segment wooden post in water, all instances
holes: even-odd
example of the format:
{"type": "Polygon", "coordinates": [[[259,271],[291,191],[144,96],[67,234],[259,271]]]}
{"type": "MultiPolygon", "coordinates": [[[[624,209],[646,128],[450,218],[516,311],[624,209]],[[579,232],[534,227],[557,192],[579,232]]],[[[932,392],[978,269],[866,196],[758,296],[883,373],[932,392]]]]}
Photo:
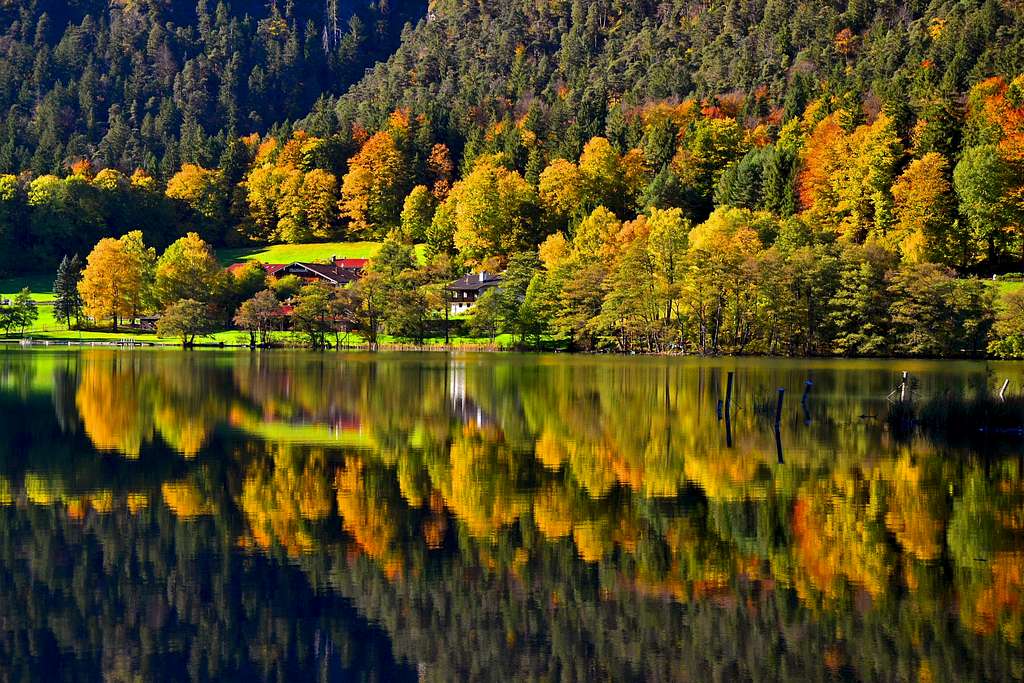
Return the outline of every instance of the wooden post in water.
{"type": "Polygon", "coordinates": [[[811,415],[809,409],[809,395],[814,382],[810,379],[805,380],[803,395],[801,401],[801,405],[804,411],[805,425],[810,425],[811,421],[811,415]]]}
{"type": "Polygon", "coordinates": [[[908,372],[903,370],[902,377],[901,387],[900,394],[900,398],[901,402],[906,402],[907,398],[908,386],[908,372]]]}
{"type": "Polygon", "coordinates": [[[778,432],[780,428],[782,410],[784,398],[785,390],[784,388],[779,388],[775,415],[775,421],[774,423],[776,432],[778,432]]]}
{"type": "Polygon", "coordinates": [[[1005,401],[1005,393],[1009,385],[1010,381],[1009,379],[1006,379],[1003,384],[999,392],[999,398],[1001,401],[1005,401]]]}
{"type": "Polygon", "coordinates": [[[727,385],[725,405],[726,415],[731,414],[731,405],[734,382],[734,372],[730,371],[727,376],[727,385]]]}
{"type": "Polygon", "coordinates": [[[782,444],[781,437],[781,431],[778,429],[774,430],[775,434],[776,445],[777,451],[777,462],[781,465],[785,464],[782,444]]]}

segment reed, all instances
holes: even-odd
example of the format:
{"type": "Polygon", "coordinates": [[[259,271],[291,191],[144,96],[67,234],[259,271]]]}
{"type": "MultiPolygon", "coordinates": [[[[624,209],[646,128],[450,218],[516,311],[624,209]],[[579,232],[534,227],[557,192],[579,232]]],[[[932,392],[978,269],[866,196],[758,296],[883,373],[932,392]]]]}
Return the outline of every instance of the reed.
{"type": "Polygon", "coordinates": [[[984,392],[967,395],[950,392],[944,393],[918,402],[898,401],[891,405],[887,418],[890,429],[897,433],[905,433],[918,429],[930,435],[945,437],[964,437],[980,434],[1024,435],[1024,396],[1008,396],[1004,398],[984,392]]]}

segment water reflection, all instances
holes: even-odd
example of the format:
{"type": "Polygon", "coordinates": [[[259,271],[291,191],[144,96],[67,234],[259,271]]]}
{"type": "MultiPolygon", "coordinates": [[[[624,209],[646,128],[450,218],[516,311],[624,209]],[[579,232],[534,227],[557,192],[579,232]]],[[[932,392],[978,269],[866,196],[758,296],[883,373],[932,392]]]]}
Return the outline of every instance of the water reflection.
{"type": "Polygon", "coordinates": [[[1019,439],[953,445],[891,435],[880,420],[901,370],[912,371],[922,394],[1024,377],[1019,365],[826,363],[488,356],[397,356],[15,351],[0,352],[0,650],[12,676],[199,678],[231,676],[457,680],[468,678],[656,679],[823,678],[930,680],[1024,678],[1024,463],[1019,439]],[[814,384],[806,405],[790,399],[781,422],[782,463],[773,426],[776,389],[799,398],[809,378],[814,384]],[[737,371],[730,440],[718,415],[727,370],[737,371]]]}

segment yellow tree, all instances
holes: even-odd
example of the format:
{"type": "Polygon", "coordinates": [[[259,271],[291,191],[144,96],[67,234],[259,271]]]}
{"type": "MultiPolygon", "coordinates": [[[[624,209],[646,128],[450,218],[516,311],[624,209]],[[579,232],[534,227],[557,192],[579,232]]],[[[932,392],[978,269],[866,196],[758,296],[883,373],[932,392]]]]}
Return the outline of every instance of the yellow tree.
{"type": "Polygon", "coordinates": [[[564,222],[584,210],[585,199],[583,177],[577,165],[564,159],[554,159],[540,175],[538,188],[540,201],[546,213],[556,222],[564,222]]]}
{"type": "Polygon", "coordinates": [[[119,241],[123,243],[124,252],[130,262],[138,264],[141,283],[138,288],[129,292],[127,300],[129,305],[128,312],[129,318],[133,320],[144,313],[153,309],[154,303],[153,296],[156,256],[155,248],[145,246],[142,230],[133,230],[121,237],[119,241]]]}
{"type": "Polygon", "coordinates": [[[648,170],[641,151],[633,150],[624,155],[619,155],[608,140],[602,137],[594,137],[584,146],[578,165],[564,159],[556,159],[541,173],[538,189],[543,208],[556,223],[581,218],[598,206],[604,206],[620,215],[630,207],[641,189],[647,182],[648,170]]]}
{"type": "Polygon", "coordinates": [[[459,252],[472,261],[479,261],[489,256],[505,255],[535,244],[537,198],[534,190],[518,173],[500,166],[495,158],[481,158],[466,178],[455,184],[446,203],[454,224],[454,243],[459,252]]]}
{"type": "Polygon", "coordinates": [[[316,239],[327,239],[334,236],[337,216],[337,180],[334,174],[322,169],[313,169],[304,175],[300,195],[304,208],[304,216],[310,235],[316,239]]]}
{"type": "Polygon", "coordinates": [[[290,174],[288,169],[278,167],[271,162],[253,169],[245,181],[246,199],[249,209],[249,218],[252,224],[250,237],[266,240],[273,240],[278,235],[278,208],[284,196],[283,188],[290,174]]]}
{"type": "Polygon", "coordinates": [[[92,179],[92,184],[96,187],[109,192],[113,192],[124,191],[129,187],[130,183],[128,179],[124,174],[117,170],[108,168],[101,171],[92,179]]]}
{"type": "Polygon", "coordinates": [[[584,180],[587,194],[592,201],[607,203],[611,202],[620,203],[624,189],[622,159],[606,138],[595,137],[586,143],[579,159],[579,170],[584,180]]]}
{"type": "Polygon", "coordinates": [[[327,146],[322,139],[308,136],[303,130],[297,132],[281,147],[271,138],[264,142],[256,156],[256,165],[249,173],[243,185],[249,214],[248,236],[262,240],[298,243],[334,237],[340,216],[338,208],[338,184],[336,176],[322,167],[328,161],[323,157],[327,146]]]}
{"type": "Polygon", "coordinates": [[[574,255],[583,259],[588,259],[613,256],[618,247],[617,238],[623,224],[613,213],[603,206],[599,206],[577,226],[572,241],[574,255]]]}
{"type": "Polygon", "coordinates": [[[948,265],[963,265],[965,245],[962,238],[955,229],[954,218],[953,188],[949,178],[950,171],[948,161],[938,152],[931,152],[910,163],[893,187],[895,226],[893,241],[906,261],[931,261],[948,265]]]}
{"type": "Polygon", "coordinates": [[[193,164],[184,164],[179,172],[167,182],[166,196],[183,202],[199,217],[198,226],[203,233],[210,237],[219,237],[225,225],[228,202],[228,192],[221,171],[207,169],[193,164]]]}
{"type": "Polygon", "coordinates": [[[802,167],[798,181],[798,189],[802,204],[816,221],[848,240],[860,243],[866,239],[869,233],[885,240],[893,222],[891,188],[895,177],[895,171],[903,151],[894,121],[883,113],[873,123],[860,126],[847,135],[842,128],[843,112],[836,112],[818,122],[808,137],[801,154],[802,167]]]}
{"type": "Polygon", "coordinates": [[[142,241],[127,235],[120,239],[106,238],[100,241],[89,255],[79,288],[85,305],[85,314],[95,321],[111,320],[115,331],[120,320],[139,311],[146,287],[146,262],[150,250],[138,249],[137,243],[142,241]]]}
{"type": "Polygon", "coordinates": [[[648,219],[649,232],[648,239],[648,250],[655,277],[656,291],[664,310],[666,320],[672,319],[683,273],[685,269],[685,258],[688,234],[692,226],[688,220],[684,218],[682,210],[678,208],[662,210],[653,208],[648,219]]]}
{"type": "Polygon", "coordinates": [[[745,209],[724,207],[715,211],[706,222],[694,228],[689,235],[689,271],[683,285],[684,313],[691,322],[693,340],[702,352],[718,353],[724,346],[731,346],[733,351],[740,351],[749,340],[746,336],[752,326],[743,324],[750,314],[753,283],[750,271],[754,257],[763,248],[758,233],[753,226],[765,218],[765,214],[757,214],[745,209]]]}
{"type": "Polygon", "coordinates": [[[155,281],[155,298],[159,307],[163,308],[175,302],[186,299],[208,302],[218,293],[220,281],[223,271],[214,254],[212,248],[195,233],[191,232],[170,245],[164,252],[156,263],[155,281]]]}
{"type": "Polygon", "coordinates": [[[419,243],[425,239],[433,217],[435,208],[435,202],[434,197],[425,185],[416,185],[405,199],[401,216],[401,231],[402,239],[407,243],[419,243]]]}
{"type": "Polygon", "coordinates": [[[338,216],[337,205],[337,184],[335,176],[331,173],[322,169],[314,169],[306,173],[296,168],[281,169],[283,181],[281,185],[277,208],[278,221],[275,236],[284,242],[295,243],[307,242],[314,239],[327,239],[334,236],[338,216]]]}
{"type": "Polygon", "coordinates": [[[282,183],[279,189],[280,193],[279,201],[276,207],[277,215],[277,223],[274,238],[289,243],[300,243],[310,241],[311,237],[305,215],[305,205],[302,197],[303,173],[297,168],[290,166],[283,169],[282,183]]]}
{"type": "Polygon", "coordinates": [[[349,160],[349,171],[342,180],[340,208],[342,216],[349,220],[349,231],[354,235],[381,235],[387,228],[398,224],[402,204],[407,188],[406,164],[402,153],[394,137],[388,131],[382,131],[369,138],[358,153],[349,160]]]}

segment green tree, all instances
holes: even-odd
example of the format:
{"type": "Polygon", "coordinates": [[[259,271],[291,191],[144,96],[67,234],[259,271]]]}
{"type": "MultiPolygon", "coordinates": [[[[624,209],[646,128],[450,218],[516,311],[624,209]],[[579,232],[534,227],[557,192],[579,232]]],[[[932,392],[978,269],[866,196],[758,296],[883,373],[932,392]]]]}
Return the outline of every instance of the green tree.
{"type": "Polygon", "coordinates": [[[156,303],[161,309],[184,298],[209,303],[215,300],[222,292],[224,283],[222,269],[211,247],[194,232],[190,232],[170,245],[156,262],[154,291],[156,303]]]}
{"type": "Polygon", "coordinates": [[[176,337],[180,339],[183,347],[194,347],[196,337],[209,334],[214,331],[214,318],[210,315],[209,304],[191,299],[183,299],[169,305],[157,322],[157,334],[161,337],[176,337]]]}
{"type": "Polygon", "coordinates": [[[266,270],[260,262],[254,261],[249,261],[243,267],[232,270],[232,276],[225,276],[229,310],[236,310],[241,303],[251,298],[260,292],[268,288],[268,279],[266,270]]]}
{"type": "Polygon", "coordinates": [[[294,275],[288,275],[272,279],[269,287],[280,301],[286,301],[298,294],[303,285],[302,279],[294,275]]]}
{"type": "Polygon", "coordinates": [[[960,204],[960,210],[968,222],[974,252],[984,254],[990,265],[1005,256],[1011,245],[1012,236],[1011,227],[1015,225],[1018,218],[1015,208],[1008,200],[1007,193],[1013,182],[1013,171],[1002,158],[994,145],[981,145],[966,149],[954,171],[954,185],[960,204]]]}
{"type": "Polygon", "coordinates": [[[886,280],[887,271],[894,265],[887,253],[874,254],[860,249],[851,248],[842,258],[839,273],[839,285],[830,302],[830,321],[834,334],[834,351],[840,355],[877,356],[886,354],[890,334],[889,323],[890,294],[886,280]]]}
{"type": "Polygon", "coordinates": [[[989,346],[989,352],[998,357],[1019,359],[1024,358],[1024,289],[1019,289],[1004,295],[999,303],[991,342],[989,346]]]}
{"type": "Polygon", "coordinates": [[[976,356],[987,347],[989,334],[993,324],[994,293],[984,283],[976,280],[958,280],[953,272],[935,264],[918,264],[903,267],[892,275],[888,291],[893,300],[890,306],[895,350],[901,354],[930,357],[943,357],[976,356]]]}
{"type": "Polygon", "coordinates": [[[368,270],[380,274],[388,281],[394,283],[403,272],[414,269],[416,265],[416,256],[413,247],[390,236],[382,243],[380,248],[368,265],[368,270]]]}
{"type": "Polygon", "coordinates": [[[353,299],[351,303],[351,316],[357,330],[362,333],[371,350],[376,351],[378,347],[381,328],[385,320],[391,289],[384,276],[375,272],[369,272],[353,286],[353,299]]]}
{"type": "Polygon", "coordinates": [[[424,185],[416,185],[405,199],[400,219],[402,240],[408,244],[420,243],[425,240],[433,218],[435,209],[435,200],[429,189],[424,185]]]}
{"type": "Polygon", "coordinates": [[[437,211],[452,221],[454,245],[468,261],[479,262],[490,256],[505,255],[535,246],[540,238],[537,217],[538,210],[536,192],[520,175],[499,165],[492,159],[483,159],[478,161],[471,172],[461,181],[456,183],[444,205],[437,211]]]}
{"type": "Polygon", "coordinates": [[[672,167],[690,196],[693,209],[698,215],[704,215],[711,209],[714,190],[726,168],[746,152],[743,131],[734,119],[711,119],[701,118],[685,135],[672,161],[672,167]]]}
{"type": "Polygon", "coordinates": [[[524,306],[530,285],[538,271],[540,264],[534,252],[521,252],[511,256],[507,268],[502,277],[501,285],[498,289],[498,296],[501,306],[501,317],[504,331],[511,334],[517,342],[522,342],[531,332],[536,321],[533,318],[534,312],[530,306],[524,306]]]}
{"type": "Polygon", "coordinates": [[[70,330],[72,316],[76,319],[80,318],[84,305],[81,295],[78,289],[78,284],[81,280],[83,267],[77,253],[69,259],[65,254],[58,269],[53,286],[54,301],[53,305],[55,314],[65,321],[70,330]]]}
{"type": "Polygon", "coordinates": [[[11,329],[17,328],[23,336],[26,329],[35,323],[38,318],[38,308],[28,288],[23,288],[15,297],[10,306],[5,307],[0,314],[0,322],[4,326],[6,334],[10,334],[11,329]]]}
{"type": "Polygon", "coordinates": [[[504,307],[499,293],[494,287],[484,293],[470,310],[469,315],[469,329],[474,336],[487,337],[493,344],[502,327],[504,307]]]}
{"type": "Polygon", "coordinates": [[[272,332],[280,328],[283,316],[281,306],[273,291],[269,290],[262,290],[243,302],[239,307],[233,319],[235,325],[241,329],[246,330],[250,336],[250,346],[256,346],[257,340],[261,346],[266,346],[270,343],[272,332]]]}
{"type": "Polygon", "coordinates": [[[303,287],[293,301],[292,321],[294,329],[303,333],[306,337],[311,347],[317,349],[327,348],[327,335],[332,331],[333,317],[332,301],[335,293],[335,288],[325,283],[317,282],[303,287]]]}
{"type": "Polygon", "coordinates": [[[403,282],[396,283],[389,298],[391,302],[386,313],[386,324],[389,334],[398,337],[415,340],[418,344],[422,345],[434,322],[440,319],[444,302],[437,288],[419,285],[415,280],[415,273],[408,273],[400,278],[403,282]]]}

